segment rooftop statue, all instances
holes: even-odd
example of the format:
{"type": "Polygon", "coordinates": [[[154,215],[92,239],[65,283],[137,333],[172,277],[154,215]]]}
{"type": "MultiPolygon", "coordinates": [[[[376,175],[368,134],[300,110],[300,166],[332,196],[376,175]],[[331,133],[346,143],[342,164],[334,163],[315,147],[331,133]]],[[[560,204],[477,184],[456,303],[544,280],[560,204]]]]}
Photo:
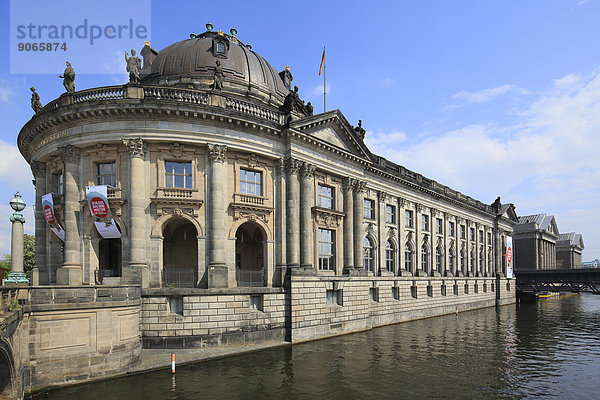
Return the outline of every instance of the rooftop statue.
{"type": "Polygon", "coordinates": [[[364,128],[362,128],[362,120],[359,120],[358,123],[359,124],[355,127],[354,128],[355,132],[359,135],[361,139],[364,139],[366,132],[364,128]]]}
{"type": "Polygon", "coordinates": [[[500,197],[498,196],[495,201],[491,204],[492,210],[496,213],[498,213],[500,211],[501,205],[500,197]]]}
{"type": "Polygon", "coordinates": [[[75,74],[74,70],[71,66],[70,62],[66,61],[66,67],[64,72],[63,75],[59,75],[59,78],[63,78],[63,85],[68,93],[74,93],[75,91],[75,83],[74,85],[75,78],[75,74]]]}
{"type": "Polygon", "coordinates": [[[34,86],[29,89],[32,91],[31,102],[31,106],[35,113],[37,114],[43,107],[40,101],[40,98],[38,93],[36,92],[34,86]]]}
{"type": "Polygon", "coordinates": [[[294,90],[289,92],[285,99],[283,105],[279,108],[285,115],[289,114],[293,111],[297,112],[306,116],[312,115],[312,105],[305,105],[304,102],[300,98],[298,92],[298,86],[294,86],[294,90]]]}
{"type": "Polygon", "coordinates": [[[212,88],[218,90],[222,90],[223,88],[223,81],[224,73],[219,60],[217,60],[213,72],[213,83],[212,88]]]}
{"type": "Polygon", "coordinates": [[[131,51],[131,57],[128,57],[128,53],[125,51],[125,60],[127,64],[126,70],[129,74],[129,78],[131,83],[138,83],[141,81],[139,76],[141,71],[141,59],[135,56],[136,52],[133,48],[131,51]]]}

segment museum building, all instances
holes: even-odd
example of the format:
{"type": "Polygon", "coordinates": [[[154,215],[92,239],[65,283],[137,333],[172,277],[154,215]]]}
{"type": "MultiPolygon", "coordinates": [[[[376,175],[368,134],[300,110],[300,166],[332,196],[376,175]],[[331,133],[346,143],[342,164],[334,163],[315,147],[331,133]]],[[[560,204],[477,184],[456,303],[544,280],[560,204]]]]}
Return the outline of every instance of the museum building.
{"type": "Polygon", "coordinates": [[[127,59],[131,83],[75,91],[74,70],[67,62],[64,85],[67,92],[42,107],[33,87],[32,106],[36,112],[20,131],[17,145],[34,172],[36,192],[36,261],[29,298],[32,314],[24,314],[23,343],[29,343],[26,359],[33,388],[119,374],[139,362],[141,348],[197,347],[270,341],[297,342],[357,331],[391,323],[516,302],[510,241],[517,218],[513,204],[486,204],[371,152],[363,142],[367,133],[360,122],[353,127],[338,109],[314,115],[312,105],[301,100],[288,66],[278,71],[231,32],[213,31],[207,23],[207,31],[171,45],[157,53],[147,42],[141,51],[143,63],[132,53],[127,59]],[[100,215],[89,194],[104,187],[109,210],[100,215]],[[70,375],[68,365],[85,365],[70,375]]]}

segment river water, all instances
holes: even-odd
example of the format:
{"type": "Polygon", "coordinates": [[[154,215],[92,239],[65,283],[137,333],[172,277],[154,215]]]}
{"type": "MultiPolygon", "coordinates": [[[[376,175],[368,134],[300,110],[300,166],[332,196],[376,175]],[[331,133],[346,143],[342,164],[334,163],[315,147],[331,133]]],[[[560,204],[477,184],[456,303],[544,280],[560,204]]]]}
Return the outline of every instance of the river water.
{"type": "Polygon", "coordinates": [[[378,328],[370,331],[191,365],[178,367],[175,378],[165,370],[53,391],[48,394],[50,399],[271,399],[370,399],[374,398],[431,399],[600,399],[600,296],[581,294],[544,299],[534,304],[511,305],[416,321],[378,328]]]}

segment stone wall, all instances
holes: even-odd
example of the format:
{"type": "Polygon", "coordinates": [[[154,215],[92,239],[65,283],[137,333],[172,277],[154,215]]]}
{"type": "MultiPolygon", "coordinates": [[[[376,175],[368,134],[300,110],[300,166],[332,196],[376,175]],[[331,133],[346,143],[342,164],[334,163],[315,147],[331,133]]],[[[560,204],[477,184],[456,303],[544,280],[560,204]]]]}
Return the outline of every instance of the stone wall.
{"type": "Polygon", "coordinates": [[[26,392],[52,386],[61,385],[123,374],[131,366],[139,362],[141,352],[140,333],[140,288],[132,286],[128,287],[108,287],[73,286],[69,287],[33,287],[29,289],[29,305],[25,306],[21,325],[28,334],[28,348],[25,353],[20,355],[27,362],[23,378],[26,392]]]}
{"type": "Polygon", "coordinates": [[[510,288],[506,287],[510,280],[490,278],[368,277],[345,278],[341,277],[322,277],[292,276],[290,281],[291,289],[291,342],[298,342],[363,330],[378,326],[445,314],[510,303],[515,301],[515,291],[514,282],[510,282],[510,288]],[[328,297],[328,291],[337,292],[337,298],[328,297]]]}
{"type": "Polygon", "coordinates": [[[236,288],[219,290],[215,289],[144,289],[142,301],[142,339],[144,348],[171,348],[215,346],[265,342],[263,341],[285,340],[285,296],[282,288],[236,288]],[[251,297],[261,304],[256,304],[257,308],[251,307],[251,297]]]}

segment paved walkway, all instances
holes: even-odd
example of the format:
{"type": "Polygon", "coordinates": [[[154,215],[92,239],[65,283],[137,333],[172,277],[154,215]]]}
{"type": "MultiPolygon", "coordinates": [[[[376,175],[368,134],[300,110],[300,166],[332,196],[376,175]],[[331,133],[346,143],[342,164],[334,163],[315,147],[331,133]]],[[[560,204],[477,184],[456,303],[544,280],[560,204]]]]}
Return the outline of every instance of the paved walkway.
{"type": "Polygon", "coordinates": [[[141,373],[157,369],[170,368],[171,364],[171,353],[175,353],[175,360],[177,366],[191,363],[223,358],[276,347],[290,346],[292,343],[282,341],[253,344],[238,346],[233,346],[214,348],[199,348],[177,349],[142,349],[141,354],[141,362],[127,372],[130,374],[141,373]]]}

